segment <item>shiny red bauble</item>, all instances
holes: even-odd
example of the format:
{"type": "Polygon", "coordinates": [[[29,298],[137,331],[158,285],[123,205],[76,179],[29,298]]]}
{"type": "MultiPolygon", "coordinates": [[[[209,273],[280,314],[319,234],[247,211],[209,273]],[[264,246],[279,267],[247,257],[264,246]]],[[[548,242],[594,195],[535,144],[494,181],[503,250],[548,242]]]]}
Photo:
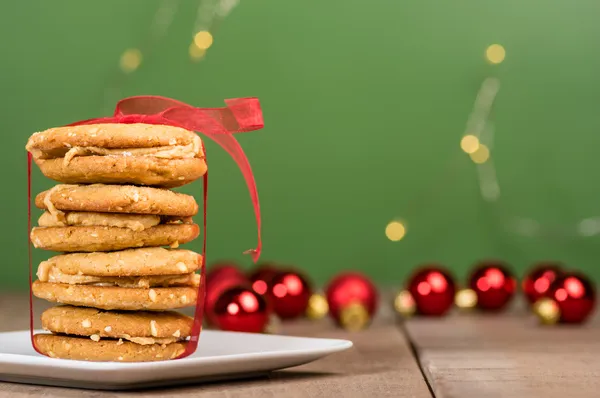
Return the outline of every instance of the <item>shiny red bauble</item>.
{"type": "Polygon", "coordinates": [[[547,295],[552,284],[562,272],[560,263],[550,262],[542,262],[534,266],[525,276],[522,281],[522,289],[525,296],[529,303],[533,304],[543,297],[547,295]]]}
{"type": "Polygon", "coordinates": [[[442,267],[437,265],[432,265],[420,268],[409,279],[407,287],[414,301],[416,308],[416,313],[421,315],[436,316],[442,316],[453,306],[456,289],[454,281],[449,272],[442,267]]]}
{"type": "Polygon", "coordinates": [[[489,311],[498,311],[503,309],[511,300],[514,296],[517,282],[512,273],[504,263],[497,261],[487,261],[479,264],[472,273],[469,279],[469,287],[477,294],[477,308],[489,311]]]}
{"type": "Polygon", "coordinates": [[[259,294],[264,295],[269,291],[272,286],[272,282],[278,271],[274,264],[269,263],[265,263],[260,265],[253,270],[248,274],[248,278],[252,285],[253,290],[259,294]]]}
{"type": "Polygon", "coordinates": [[[205,318],[209,324],[216,325],[216,319],[214,315],[214,310],[216,303],[224,292],[232,288],[242,286],[251,289],[248,281],[243,274],[225,272],[218,274],[213,274],[211,278],[206,278],[206,292],[204,310],[204,314],[205,318]]]}
{"type": "Polygon", "coordinates": [[[369,278],[362,274],[357,272],[346,272],[337,276],[329,282],[325,290],[325,296],[329,306],[329,315],[338,323],[345,327],[343,314],[345,310],[358,305],[363,308],[369,319],[373,317],[377,309],[379,301],[379,296],[376,288],[369,278]]]}
{"type": "Polygon", "coordinates": [[[270,312],[265,298],[246,286],[235,286],[227,289],[220,294],[215,303],[211,311],[211,323],[222,330],[244,332],[257,333],[264,332],[269,322],[270,312]]]}
{"type": "Polygon", "coordinates": [[[282,320],[297,318],[305,314],[312,291],[312,289],[307,279],[301,274],[293,270],[278,271],[271,279],[269,288],[266,295],[273,310],[282,320]]]}
{"type": "Polygon", "coordinates": [[[596,294],[594,285],[586,276],[576,273],[565,273],[557,278],[552,285],[549,292],[548,297],[555,301],[560,312],[559,318],[559,322],[566,323],[580,323],[585,321],[590,315],[595,307],[596,299],[596,294]]]}
{"type": "Polygon", "coordinates": [[[249,281],[236,265],[232,263],[220,263],[210,269],[206,276],[206,294],[204,310],[205,319],[209,324],[222,330],[245,332],[264,332],[269,322],[270,311],[265,298],[253,291],[249,281]]]}
{"type": "Polygon", "coordinates": [[[232,262],[220,262],[212,265],[206,272],[205,279],[206,277],[206,283],[209,284],[214,280],[225,278],[236,277],[245,278],[244,274],[236,263],[232,262]]]}

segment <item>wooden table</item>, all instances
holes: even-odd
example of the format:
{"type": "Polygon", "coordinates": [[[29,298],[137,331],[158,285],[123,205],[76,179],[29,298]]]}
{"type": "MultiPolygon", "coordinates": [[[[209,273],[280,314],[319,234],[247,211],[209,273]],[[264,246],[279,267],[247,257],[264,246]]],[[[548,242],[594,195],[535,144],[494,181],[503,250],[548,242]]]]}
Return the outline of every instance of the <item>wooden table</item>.
{"type": "MultiPolygon", "coordinates": [[[[128,392],[102,392],[4,383],[0,383],[0,397],[118,397],[122,396],[141,397],[261,397],[397,397],[538,397],[551,398],[600,397],[600,323],[597,318],[583,327],[541,327],[523,310],[516,309],[500,315],[456,314],[440,319],[414,318],[401,323],[388,308],[384,308],[370,328],[361,332],[351,333],[336,328],[327,320],[314,322],[303,320],[282,325],[281,334],[351,339],[356,346],[352,349],[300,367],[272,373],[269,377],[251,380],[226,382],[165,389],[128,392]]],[[[28,327],[28,310],[26,297],[3,295],[0,299],[0,331],[24,329],[28,327]]]]}

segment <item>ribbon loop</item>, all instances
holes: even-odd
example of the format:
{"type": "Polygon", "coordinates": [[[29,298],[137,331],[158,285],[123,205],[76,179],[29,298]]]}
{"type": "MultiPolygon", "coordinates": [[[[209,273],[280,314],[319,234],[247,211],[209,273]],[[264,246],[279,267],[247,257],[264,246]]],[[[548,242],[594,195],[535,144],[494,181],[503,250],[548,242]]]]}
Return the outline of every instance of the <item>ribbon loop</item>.
{"type": "Polygon", "coordinates": [[[263,117],[258,98],[250,97],[252,98],[232,99],[225,100],[225,102],[235,118],[238,124],[237,132],[246,132],[261,129],[264,127],[263,117]]]}
{"type": "Polygon", "coordinates": [[[159,96],[135,96],[123,99],[118,102],[115,109],[114,116],[117,117],[127,115],[154,115],[159,114],[170,108],[177,107],[184,107],[193,108],[192,106],[176,100],[159,96]]]}

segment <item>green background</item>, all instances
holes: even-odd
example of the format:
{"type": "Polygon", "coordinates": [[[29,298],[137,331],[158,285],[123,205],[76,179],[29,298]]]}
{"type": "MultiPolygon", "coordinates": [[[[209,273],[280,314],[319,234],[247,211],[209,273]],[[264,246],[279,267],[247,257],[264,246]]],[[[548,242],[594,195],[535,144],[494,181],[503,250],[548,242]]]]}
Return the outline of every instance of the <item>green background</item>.
{"type": "MultiPolygon", "coordinates": [[[[182,0],[167,35],[157,40],[137,71],[123,76],[117,64],[124,50],[141,46],[152,30],[152,19],[160,2],[147,0],[63,1],[4,1],[0,9],[0,87],[2,91],[1,121],[4,138],[0,160],[3,175],[0,282],[4,288],[27,286],[25,142],[31,133],[77,120],[110,114],[116,97],[151,93],[172,97],[200,106],[221,106],[223,98],[259,96],[267,127],[239,138],[253,166],[259,189],[263,218],[264,259],[300,266],[319,284],[341,270],[361,269],[380,283],[400,284],[415,265],[437,261],[449,266],[461,280],[476,260],[497,257],[507,261],[520,273],[538,259],[557,259],[599,278],[599,237],[577,237],[577,222],[600,214],[598,174],[600,139],[600,103],[599,2],[590,0],[466,1],[244,0],[220,23],[205,61],[192,62],[188,55],[198,2],[182,0]],[[480,197],[475,166],[458,146],[477,92],[485,76],[497,76],[502,84],[494,109],[496,140],[492,151],[501,187],[501,201],[489,204],[480,197]],[[545,226],[543,235],[524,237],[506,227],[513,216],[533,218],[545,226]],[[389,242],[384,233],[386,224],[397,217],[407,221],[408,233],[401,242],[389,242]],[[508,51],[504,63],[493,67],[483,60],[487,45],[501,43],[508,51]]],[[[232,258],[250,268],[250,260],[240,253],[255,245],[255,229],[250,201],[242,178],[231,158],[210,142],[209,260],[232,258]]],[[[52,184],[35,170],[33,190],[36,194],[52,184]]],[[[200,197],[201,183],[183,189],[200,197]]],[[[35,263],[49,255],[36,250],[35,263]]],[[[200,240],[189,246],[200,249],[200,240]]]]}

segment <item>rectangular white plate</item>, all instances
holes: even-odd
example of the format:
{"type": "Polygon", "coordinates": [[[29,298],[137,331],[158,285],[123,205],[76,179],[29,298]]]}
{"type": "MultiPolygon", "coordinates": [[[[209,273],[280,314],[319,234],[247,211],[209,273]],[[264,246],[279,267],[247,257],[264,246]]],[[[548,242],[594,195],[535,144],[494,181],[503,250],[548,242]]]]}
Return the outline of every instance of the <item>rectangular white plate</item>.
{"type": "Polygon", "coordinates": [[[345,350],[352,346],[352,342],[344,340],[309,338],[204,330],[201,335],[198,349],[194,354],[184,359],[159,362],[136,363],[92,362],[66,360],[49,358],[38,354],[32,349],[28,331],[0,333],[0,381],[58,386],[106,390],[143,388],[248,377],[264,374],[271,371],[304,364],[333,353],[345,350]]]}

